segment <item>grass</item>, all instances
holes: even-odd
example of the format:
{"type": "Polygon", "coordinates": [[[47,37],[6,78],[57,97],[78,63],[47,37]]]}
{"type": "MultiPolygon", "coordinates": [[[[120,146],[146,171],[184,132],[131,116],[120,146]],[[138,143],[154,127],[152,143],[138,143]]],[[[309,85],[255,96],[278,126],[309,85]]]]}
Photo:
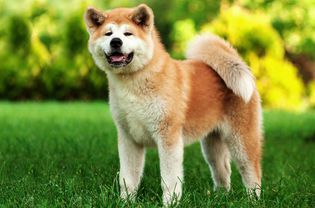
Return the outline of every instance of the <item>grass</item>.
{"type": "MultiPolygon", "coordinates": [[[[124,202],[119,199],[119,187],[117,183],[119,164],[116,140],[116,133],[108,107],[105,103],[98,102],[94,103],[13,103],[1,102],[0,107],[0,203],[2,207],[138,207],[162,207],[158,157],[156,149],[149,149],[147,153],[146,165],[143,179],[136,202],[124,202]]],[[[180,207],[315,207],[315,112],[293,113],[272,110],[264,112],[265,128],[265,139],[263,165],[263,187],[262,198],[257,201],[249,200],[242,185],[240,177],[233,165],[232,182],[232,189],[230,193],[221,192],[215,193],[211,190],[213,186],[208,168],[201,154],[199,144],[194,144],[185,148],[185,177],[184,192],[180,207]]]]}

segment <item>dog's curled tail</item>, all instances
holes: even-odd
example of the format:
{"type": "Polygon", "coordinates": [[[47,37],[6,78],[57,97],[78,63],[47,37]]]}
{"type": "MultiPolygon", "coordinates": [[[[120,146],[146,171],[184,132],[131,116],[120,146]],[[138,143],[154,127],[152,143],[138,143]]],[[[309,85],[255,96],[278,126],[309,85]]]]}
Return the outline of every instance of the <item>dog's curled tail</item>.
{"type": "Polygon", "coordinates": [[[187,58],[201,61],[205,63],[218,73],[218,74],[223,80],[228,88],[230,88],[235,94],[239,96],[247,103],[251,98],[255,88],[254,78],[249,68],[242,60],[235,49],[228,43],[219,37],[212,34],[205,34],[197,37],[188,45],[188,49],[186,53],[187,58]]]}

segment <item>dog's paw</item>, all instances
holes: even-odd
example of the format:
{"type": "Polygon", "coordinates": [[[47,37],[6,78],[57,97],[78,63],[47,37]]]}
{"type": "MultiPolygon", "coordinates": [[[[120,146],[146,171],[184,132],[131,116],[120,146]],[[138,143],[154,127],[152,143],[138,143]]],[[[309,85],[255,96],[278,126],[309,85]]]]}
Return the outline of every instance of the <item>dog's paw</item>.
{"type": "Polygon", "coordinates": [[[168,207],[177,205],[179,202],[181,197],[181,193],[176,193],[178,194],[174,193],[172,194],[168,193],[164,193],[163,196],[163,203],[164,207],[168,207]]]}
{"type": "Polygon", "coordinates": [[[261,187],[257,185],[256,187],[255,185],[255,187],[251,189],[247,189],[247,193],[250,199],[253,200],[258,200],[260,199],[261,191],[261,187]]]}
{"type": "Polygon", "coordinates": [[[123,200],[130,201],[134,202],[136,197],[136,192],[132,193],[130,193],[124,190],[123,189],[120,193],[120,198],[123,200]]]}

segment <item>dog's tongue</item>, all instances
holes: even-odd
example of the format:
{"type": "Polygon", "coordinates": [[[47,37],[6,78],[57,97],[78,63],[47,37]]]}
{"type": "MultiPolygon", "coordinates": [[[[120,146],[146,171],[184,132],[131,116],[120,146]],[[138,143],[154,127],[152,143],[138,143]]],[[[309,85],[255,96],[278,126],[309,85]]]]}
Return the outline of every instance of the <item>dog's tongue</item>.
{"type": "Polygon", "coordinates": [[[120,62],[124,61],[125,57],[124,55],[112,55],[114,56],[110,56],[112,62],[120,62]]]}

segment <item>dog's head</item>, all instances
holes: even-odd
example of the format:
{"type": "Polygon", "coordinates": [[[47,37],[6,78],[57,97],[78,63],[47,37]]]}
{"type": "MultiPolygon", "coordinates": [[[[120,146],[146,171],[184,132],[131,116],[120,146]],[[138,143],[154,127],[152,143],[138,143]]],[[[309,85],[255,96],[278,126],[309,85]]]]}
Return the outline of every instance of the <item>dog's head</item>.
{"type": "Polygon", "coordinates": [[[87,29],[90,35],[89,44],[89,50],[92,55],[95,62],[100,69],[114,73],[131,73],[142,69],[152,59],[153,53],[153,45],[152,32],[154,28],[154,19],[152,10],[143,3],[135,8],[121,8],[106,12],[100,11],[93,8],[88,8],[85,14],[85,21],[87,29]]]}

